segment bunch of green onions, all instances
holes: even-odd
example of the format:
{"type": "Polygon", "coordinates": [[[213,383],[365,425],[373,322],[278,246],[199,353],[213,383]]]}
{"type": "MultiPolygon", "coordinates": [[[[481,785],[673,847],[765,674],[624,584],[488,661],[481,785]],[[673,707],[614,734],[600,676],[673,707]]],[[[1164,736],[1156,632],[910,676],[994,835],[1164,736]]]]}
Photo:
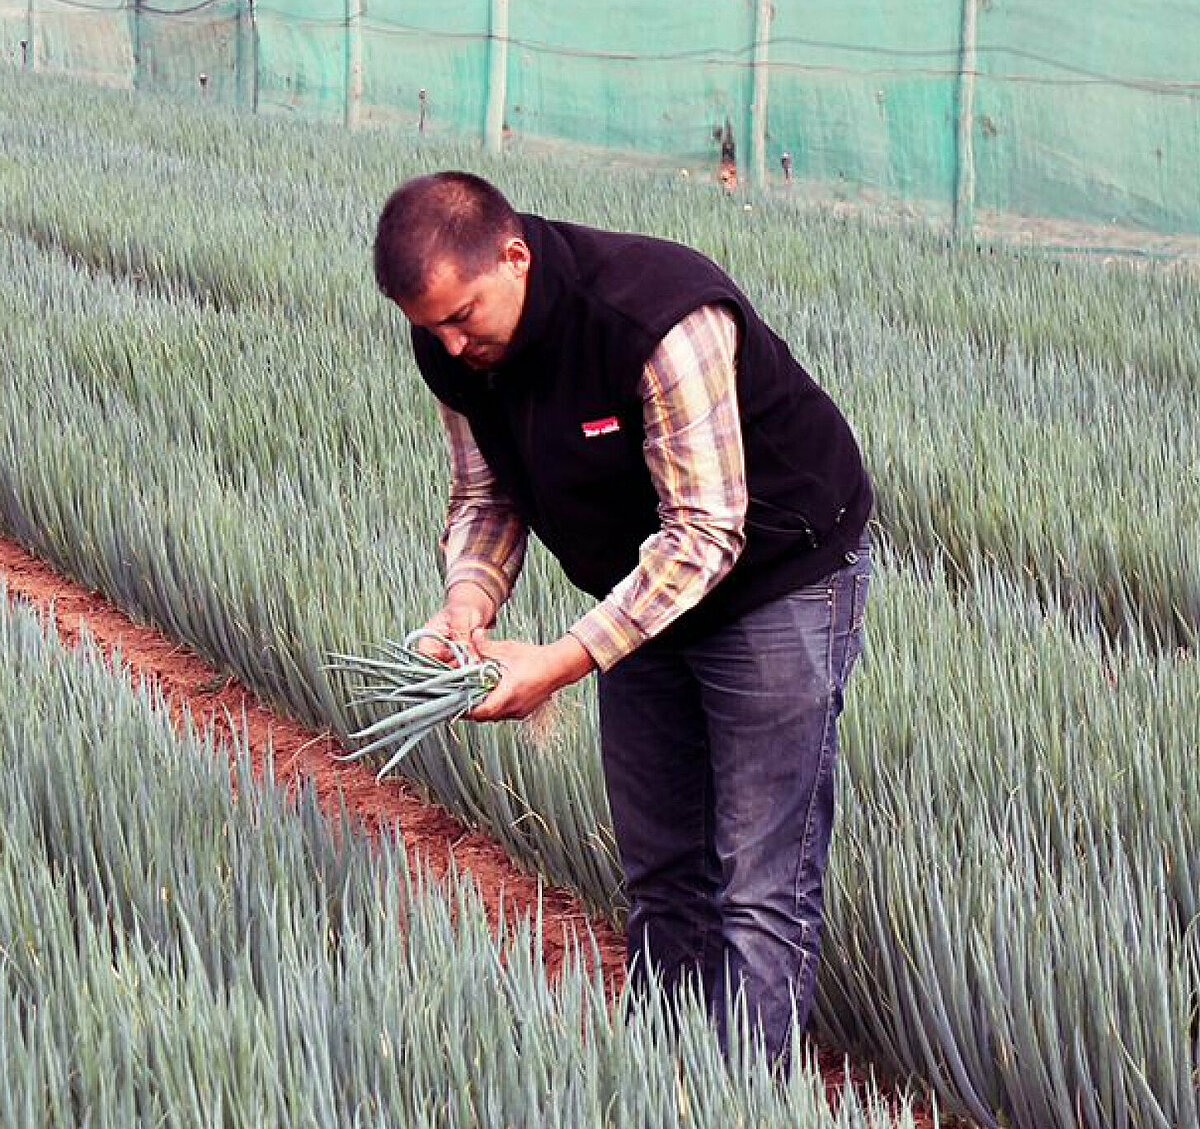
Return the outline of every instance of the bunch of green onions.
{"type": "Polygon", "coordinates": [[[380,781],[428,734],[438,726],[454,722],[477,706],[499,682],[503,672],[495,661],[478,659],[464,644],[423,628],[407,635],[402,643],[384,640],[378,658],[332,653],[327,668],[366,679],[349,706],[384,706],[390,712],[372,724],[350,735],[353,740],[368,743],[336,758],[344,763],[387,751],[391,755],[376,776],[380,781]],[[418,649],[422,641],[434,641],[451,653],[451,661],[444,661],[418,649]]]}

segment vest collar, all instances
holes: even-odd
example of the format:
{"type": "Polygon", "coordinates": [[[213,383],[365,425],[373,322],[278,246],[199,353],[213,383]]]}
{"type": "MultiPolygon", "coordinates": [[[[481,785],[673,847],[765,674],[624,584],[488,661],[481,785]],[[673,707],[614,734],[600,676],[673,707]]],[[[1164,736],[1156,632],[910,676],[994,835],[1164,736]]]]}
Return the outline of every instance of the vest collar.
{"type": "Polygon", "coordinates": [[[531,214],[522,214],[520,218],[525,239],[530,248],[531,260],[523,309],[508,351],[496,371],[502,373],[527,366],[550,336],[559,320],[559,305],[579,273],[571,250],[561,235],[546,220],[531,214]]]}

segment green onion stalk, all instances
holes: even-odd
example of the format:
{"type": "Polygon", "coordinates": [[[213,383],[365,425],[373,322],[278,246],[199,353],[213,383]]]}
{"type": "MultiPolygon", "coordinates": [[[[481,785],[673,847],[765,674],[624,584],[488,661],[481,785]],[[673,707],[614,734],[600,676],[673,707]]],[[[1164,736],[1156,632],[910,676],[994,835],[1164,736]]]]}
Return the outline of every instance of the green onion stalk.
{"type": "Polygon", "coordinates": [[[428,733],[443,724],[453,724],[480,703],[500,681],[502,671],[494,660],[478,660],[466,646],[425,628],[409,633],[401,643],[384,640],[378,657],[332,653],[329,669],[369,679],[347,705],[351,706],[383,706],[389,711],[382,718],[351,734],[352,739],[367,743],[335,759],[352,762],[385,751],[391,754],[376,776],[382,781],[428,733]],[[448,662],[420,649],[421,642],[435,642],[452,656],[448,662]]]}

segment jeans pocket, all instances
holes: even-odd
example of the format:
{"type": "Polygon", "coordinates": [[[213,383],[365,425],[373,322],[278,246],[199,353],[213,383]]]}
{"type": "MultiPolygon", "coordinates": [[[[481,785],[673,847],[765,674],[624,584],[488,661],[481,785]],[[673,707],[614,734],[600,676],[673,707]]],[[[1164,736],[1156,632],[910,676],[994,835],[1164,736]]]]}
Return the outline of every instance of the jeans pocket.
{"type": "Polygon", "coordinates": [[[851,623],[851,631],[861,635],[864,625],[870,585],[870,576],[869,572],[864,571],[855,576],[854,584],[853,609],[851,623]]]}
{"type": "Polygon", "coordinates": [[[845,644],[841,680],[841,685],[844,687],[854,667],[862,654],[865,616],[870,582],[869,572],[862,571],[853,577],[851,604],[847,636],[845,644]]]}

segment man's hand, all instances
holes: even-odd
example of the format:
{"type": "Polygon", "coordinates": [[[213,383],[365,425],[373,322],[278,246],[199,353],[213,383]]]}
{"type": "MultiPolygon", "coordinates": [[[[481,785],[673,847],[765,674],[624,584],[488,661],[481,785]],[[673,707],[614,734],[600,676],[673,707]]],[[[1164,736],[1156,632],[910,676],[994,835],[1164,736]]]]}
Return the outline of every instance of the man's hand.
{"type": "MultiPolygon", "coordinates": [[[[434,632],[451,641],[472,647],[472,635],[476,630],[490,626],[495,617],[495,607],[490,597],[477,585],[468,581],[462,581],[452,586],[447,595],[445,605],[425,623],[424,630],[434,632]]],[[[416,648],[422,653],[444,662],[452,662],[455,656],[448,648],[429,638],[422,638],[416,648]]]]}
{"type": "Polygon", "coordinates": [[[487,697],[469,716],[474,721],[492,721],[525,718],[560,689],[581,679],[596,667],[593,659],[581,643],[569,634],[550,645],[536,645],[514,641],[490,640],[483,629],[475,629],[470,640],[476,653],[499,664],[502,674],[501,680],[487,697]]]}

